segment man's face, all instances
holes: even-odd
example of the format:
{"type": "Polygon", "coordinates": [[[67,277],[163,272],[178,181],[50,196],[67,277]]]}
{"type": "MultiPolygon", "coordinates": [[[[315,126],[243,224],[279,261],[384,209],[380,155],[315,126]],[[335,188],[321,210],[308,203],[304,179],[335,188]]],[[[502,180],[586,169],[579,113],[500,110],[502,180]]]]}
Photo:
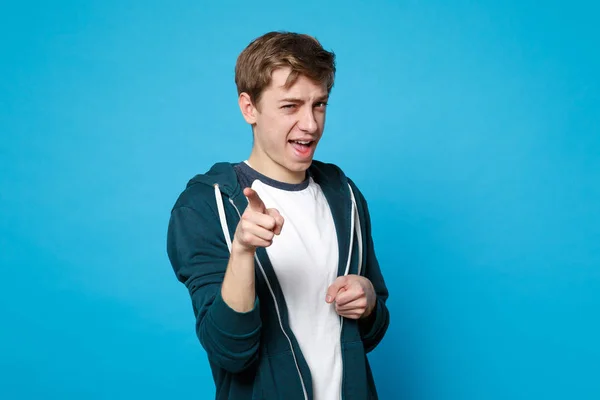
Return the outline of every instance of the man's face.
{"type": "Polygon", "coordinates": [[[311,164],[318,143],[323,134],[326,112],[326,105],[328,94],[325,86],[314,82],[308,78],[301,75],[289,89],[284,86],[290,70],[282,68],[274,71],[272,75],[272,82],[263,92],[257,107],[251,106],[253,120],[247,122],[254,123],[254,146],[251,157],[251,164],[259,164],[262,169],[269,172],[275,179],[288,180],[304,179],[304,173],[311,164]]]}

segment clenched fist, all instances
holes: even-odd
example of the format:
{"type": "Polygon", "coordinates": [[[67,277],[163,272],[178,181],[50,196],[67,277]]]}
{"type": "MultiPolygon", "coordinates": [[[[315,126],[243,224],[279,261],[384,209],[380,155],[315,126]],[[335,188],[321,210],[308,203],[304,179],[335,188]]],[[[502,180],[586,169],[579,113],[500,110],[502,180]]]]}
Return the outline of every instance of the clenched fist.
{"type": "Polygon", "coordinates": [[[332,283],[328,289],[326,297],[326,302],[331,303],[335,302],[335,307],[336,311],[340,316],[351,319],[356,319],[365,318],[371,314],[376,304],[376,293],[370,280],[362,276],[356,275],[347,275],[339,277],[332,283]]]}

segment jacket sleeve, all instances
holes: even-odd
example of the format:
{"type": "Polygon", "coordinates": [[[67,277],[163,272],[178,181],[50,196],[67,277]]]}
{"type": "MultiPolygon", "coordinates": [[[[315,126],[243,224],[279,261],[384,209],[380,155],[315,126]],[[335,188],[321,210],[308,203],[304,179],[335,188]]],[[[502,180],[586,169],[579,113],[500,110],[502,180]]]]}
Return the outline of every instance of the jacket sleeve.
{"type": "Polygon", "coordinates": [[[366,352],[372,351],[382,340],[388,328],[390,319],[389,312],[386,303],[389,294],[375,253],[374,244],[371,231],[371,222],[367,202],[362,194],[352,181],[351,182],[359,207],[359,211],[362,210],[361,221],[364,224],[363,229],[365,236],[363,239],[366,244],[364,251],[365,255],[364,276],[371,281],[376,293],[376,304],[372,313],[366,318],[359,321],[359,327],[362,339],[366,352]]]}
{"type": "Polygon", "coordinates": [[[260,339],[261,323],[258,298],[252,311],[244,313],[237,312],[229,307],[221,297],[221,288],[229,258],[229,252],[215,211],[208,204],[202,212],[185,206],[176,207],[172,210],[167,233],[167,251],[170,261],[178,280],[185,284],[189,292],[196,320],[196,333],[211,362],[227,371],[234,373],[240,372],[252,364],[257,357],[260,339]]]}

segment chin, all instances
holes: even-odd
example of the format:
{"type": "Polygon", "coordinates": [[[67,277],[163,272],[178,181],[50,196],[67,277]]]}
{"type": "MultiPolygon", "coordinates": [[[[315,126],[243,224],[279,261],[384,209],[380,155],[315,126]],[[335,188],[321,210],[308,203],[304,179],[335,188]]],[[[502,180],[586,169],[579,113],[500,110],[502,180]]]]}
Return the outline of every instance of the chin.
{"type": "Polygon", "coordinates": [[[295,161],[288,164],[287,167],[290,171],[297,172],[304,172],[311,166],[313,159],[309,159],[311,160],[301,161],[295,161]]]}

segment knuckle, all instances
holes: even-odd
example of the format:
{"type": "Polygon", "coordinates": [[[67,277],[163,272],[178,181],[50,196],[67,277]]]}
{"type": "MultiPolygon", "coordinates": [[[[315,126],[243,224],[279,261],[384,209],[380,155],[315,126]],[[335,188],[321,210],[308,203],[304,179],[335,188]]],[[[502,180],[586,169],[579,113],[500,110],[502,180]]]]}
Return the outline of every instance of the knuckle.
{"type": "Polygon", "coordinates": [[[255,225],[254,223],[248,220],[249,221],[244,221],[243,225],[242,223],[242,228],[247,232],[251,230],[255,225]]]}

